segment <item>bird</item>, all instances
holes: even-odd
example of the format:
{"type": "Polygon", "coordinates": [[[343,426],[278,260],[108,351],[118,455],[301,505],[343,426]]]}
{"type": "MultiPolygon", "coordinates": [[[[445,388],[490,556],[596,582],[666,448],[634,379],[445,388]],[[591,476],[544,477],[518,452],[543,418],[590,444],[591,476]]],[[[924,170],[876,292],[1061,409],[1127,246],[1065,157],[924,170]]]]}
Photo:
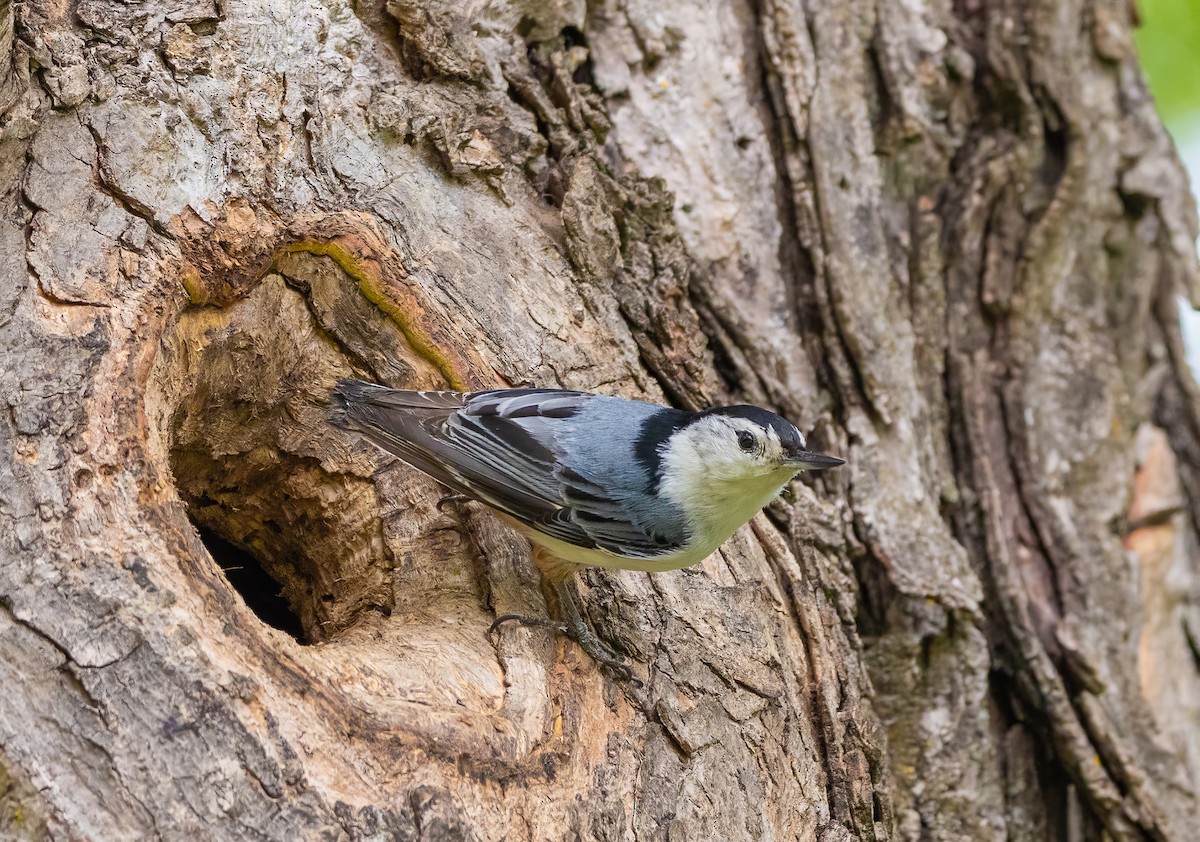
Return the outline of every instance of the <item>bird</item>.
{"type": "Polygon", "coordinates": [[[480,502],[530,540],[533,562],[557,599],[563,623],[512,614],[497,617],[489,632],[509,621],[553,627],[577,642],[592,659],[629,678],[628,665],[581,618],[574,591],[574,573],[581,565],[655,572],[682,568],[702,561],[783,490],[798,472],[836,468],[845,460],[807,450],[806,439],[795,425],[771,411],[753,405],[734,405],[691,411],[612,396],[552,388],[501,388],[472,392],[399,390],[360,380],[338,381],[331,394],[330,423],[351,431],[448,487],[454,494],[480,502]]]}

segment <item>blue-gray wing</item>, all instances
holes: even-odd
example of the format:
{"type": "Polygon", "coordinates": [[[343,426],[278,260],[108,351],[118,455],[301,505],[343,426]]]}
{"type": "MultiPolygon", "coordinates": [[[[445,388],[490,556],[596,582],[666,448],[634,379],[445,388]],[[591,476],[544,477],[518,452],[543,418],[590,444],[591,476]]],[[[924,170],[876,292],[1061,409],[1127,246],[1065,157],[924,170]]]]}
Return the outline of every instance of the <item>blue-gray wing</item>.
{"type": "Polygon", "coordinates": [[[529,527],[576,546],[602,549],[628,558],[652,558],[678,549],[681,536],[664,534],[638,522],[627,497],[564,464],[565,422],[579,415],[596,396],[586,393],[552,389],[505,389],[471,393],[402,391],[358,381],[344,380],[334,389],[333,423],[361,432],[370,441],[458,492],[493,507],[529,527]]]}

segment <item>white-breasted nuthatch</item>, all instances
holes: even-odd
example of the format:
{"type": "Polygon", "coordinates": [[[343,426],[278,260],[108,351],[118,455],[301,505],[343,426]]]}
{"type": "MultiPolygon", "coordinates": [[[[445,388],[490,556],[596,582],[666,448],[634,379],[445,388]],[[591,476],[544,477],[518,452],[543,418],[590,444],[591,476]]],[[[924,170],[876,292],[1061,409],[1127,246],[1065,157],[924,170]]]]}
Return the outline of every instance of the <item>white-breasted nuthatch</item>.
{"type": "MultiPolygon", "coordinates": [[[[643,402],[582,392],[536,388],[498,389],[472,393],[396,390],[358,380],[342,380],[334,389],[333,423],[352,430],[460,494],[486,504],[531,541],[535,563],[557,595],[566,627],[550,623],[573,638],[596,660],[628,673],[621,660],[582,620],[572,594],[572,574],[577,564],[661,572],[700,562],[777,495],[798,471],[838,467],[844,460],[810,452],[800,431],[785,419],[760,407],[741,405],[690,412],[643,402]]],[[[508,615],[494,622],[492,630],[507,619],[548,626],[546,621],[508,615]]]]}

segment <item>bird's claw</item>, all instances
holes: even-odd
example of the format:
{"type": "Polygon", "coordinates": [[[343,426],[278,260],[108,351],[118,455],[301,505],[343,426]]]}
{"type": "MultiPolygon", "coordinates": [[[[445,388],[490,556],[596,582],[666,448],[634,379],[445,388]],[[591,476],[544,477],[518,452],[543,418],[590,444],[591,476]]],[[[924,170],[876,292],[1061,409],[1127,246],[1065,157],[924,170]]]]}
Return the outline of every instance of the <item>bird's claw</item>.
{"type": "Polygon", "coordinates": [[[451,503],[460,503],[472,499],[462,494],[453,493],[443,497],[434,505],[438,512],[444,514],[444,506],[451,503]]]}
{"type": "Polygon", "coordinates": [[[573,627],[569,625],[563,630],[563,634],[572,640],[591,658],[603,667],[610,669],[622,680],[629,680],[632,676],[631,670],[623,658],[618,655],[606,644],[588,627],[584,625],[573,627]]]}
{"type": "Polygon", "coordinates": [[[562,634],[578,644],[582,650],[602,667],[611,670],[617,678],[623,681],[635,681],[630,667],[585,625],[564,624],[545,618],[509,613],[497,617],[488,629],[488,635],[493,637],[504,623],[514,622],[524,626],[546,628],[562,634]]]}
{"type": "Polygon", "coordinates": [[[633,677],[632,669],[624,662],[613,664],[607,664],[603,665],[612,670],[616,678],[621,681],[629,682],[641,687],[642,682],[633,677]]]}
{"type": "Polygon", "coordinates": [[[566,634],[568,630],[565,625],[545,618],[534,617],[513,613],[497,616],[488,630],[488,635],[493,636],[504,623],[515,622],[520,625],[527,626],[547,628],[566,634]]]}

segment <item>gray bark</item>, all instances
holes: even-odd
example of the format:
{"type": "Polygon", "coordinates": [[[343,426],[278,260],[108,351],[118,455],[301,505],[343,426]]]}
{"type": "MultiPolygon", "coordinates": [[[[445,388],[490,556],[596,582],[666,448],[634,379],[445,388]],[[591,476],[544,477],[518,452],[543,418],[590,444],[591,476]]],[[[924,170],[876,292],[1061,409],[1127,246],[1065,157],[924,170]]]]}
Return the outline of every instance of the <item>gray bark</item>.
{"type": "Polygon", "coordinates": [[[1129,7],[1113,0],[964,3],[394,0],[250,2],[0,2],[0,244],[0,507],[0,835],[20,838],[623,839],[821,840],[1190,839],[1200,815],[1200,397],[1182,358],[1174,297],[1196,289],[1195,218],[1183,175],[1136,66],[1129,7]],[[497,613],[546,611],[524,542],[475,504],[445,503],[438,485],[325,423],[327,389],[343,375],[417,388],[551,384],[695,406],[754,401],[792,417],[818,449],[848,457],[845,469],[803,480],[699,567],[669,574],[588,571],[582,589],[596,630],[631,659],[639,683],[614,682],[569,642],[533,628],[485,635],[497,613]]]}

